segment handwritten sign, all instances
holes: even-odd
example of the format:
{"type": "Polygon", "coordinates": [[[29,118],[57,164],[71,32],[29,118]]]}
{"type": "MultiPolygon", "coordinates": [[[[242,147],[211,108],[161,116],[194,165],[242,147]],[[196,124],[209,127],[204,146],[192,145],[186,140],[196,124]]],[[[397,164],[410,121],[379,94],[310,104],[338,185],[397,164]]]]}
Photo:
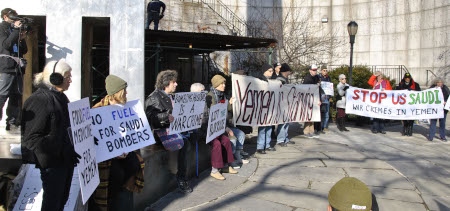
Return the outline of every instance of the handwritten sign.
{"type": "Polygon", "coordinates": [[[142,105],[139,100],[135,100],[129,102],[124,105],[112,105],[91,109],[92,123],[92,133],[99,141],[96,150],[97,162],[101,162],[138,149],[154,144],[155,142],[153,135],[142,105]]]}
{"type": "Polygon", "coordinates": [[[78,171],[78,176],[80,184],[83,204],[85,204],[100,182],[98,168],[96,160],[96,155],[94,139],[91,133],[91,120],[89,98],[82,98],[84,99],[69,103],[68,106],[71,128],[71,135],[75,150],[81,157],[80,162],[77,167],[78,171]]]}
{"type": "MultiPolygon", "coordinates": [[[[41,211],[42,202],[43,194],[42,184],[40,170],[36,168],[34,164],[27,164],[23,171],[26,171],[26,174],[22,188],[16,203],[12,211],[41,211]]],[[[73,176],[68,200],[65,205],[64,210],[67,211],[71,211],[75,210],[77,203],[79,203],[77,199],[79,195],[80,189],[80,185],[77,171],[77,168],[75,168],[73,176]]]]}
{"type": "Polygon", "coordinates": [[[356,114],[362,116],[377,118],[403,120],[430,119],[443,118],[444,113],[443,110],[443,95],[441,89],[429,89],[421,91],[395,90],[396,91],[388,90],[384,91],[376,90],[370,90],[351,87],[346,91],[346,113],[356,114]]]}
{"type": "Polygon", "coordinates": [[[324,81],[321,82],[321,87],[323,90],[326,96],[327,95],[334,96],[334,90],[333,83],[324,81]]]}
{"type": "Polygon", "coordinates": [[[206,92],[185,92],[181,93],[175,93],[173,101],[174,102],[172,114],[175,120],[170,124],[170,130],[169,134],[174,134],[192,130],[196,129],[201,127],[202,122],[205,103],[206,92]]]}
{"type": "Polygon", "coordinates": [[[235,125],[260,126],[265,126],[281,124],[292,122],[303,122],[320,121],[320,108],[319,85],[290,85],[292,84],[282,85],[280,81],[276,80],[263,81],[259,79],[247,76],[232,74],[232,84],[233,96],[236,100],[233,104],[233,116],[235,125]]]}
{"type": "Polygon", "coordinates": [[[218,103],[214,105],[211,106],[209,113],[208,126],[207,130],[206,143],[208,143],[225,132],[226,127],[227,115],[228,111],[227,110],[228,101],[225,101],[225,103],[218,103]]]}

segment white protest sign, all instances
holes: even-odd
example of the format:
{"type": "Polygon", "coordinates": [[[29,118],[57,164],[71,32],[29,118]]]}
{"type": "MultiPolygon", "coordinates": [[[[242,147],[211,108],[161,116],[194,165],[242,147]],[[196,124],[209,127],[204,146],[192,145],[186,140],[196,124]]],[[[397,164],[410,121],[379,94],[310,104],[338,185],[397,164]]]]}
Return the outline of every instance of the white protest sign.
{"type": "Polygon", "coordinates": [[[218,103],[210,107],[209,117],[208,124],[206,140],[206,143],[208,143],[224,133],[226,128],[227,116],[228,111],[227,110],[228,101],[225,101],[225,103],[218,103]]]}
{"type": "Polygon", "coordinates": [[[333,83],[324,81],[321,82],[321,87],[323,90],[326,96],[327,95],[334,96],[334,90],[333,83]]]}
{"type": "MultiPolygon", "coordinates": [[[[26,164],[26,174],[22,188],[15,205],[12,211],[41,211],[42,202],[43,194],[42,183],[41,179],[40,170],[36,168],[34,164],[26,164]]],[[[80,186],[78,178],[77,168],[75,168],[73,176],[68,200],[65,205],[64,210],[67,211],[71,211],[75,210],[76,205],[78,196],[79,196],[80,186]]]]}
{"type": "Polygon", "coordinates": [[[96,188],[100,184],[99,173],[96,158],[94,139],[91,133],[91,120],[89,99],[88,97],[68,104],[69,116],[70,118],[72,137],[75,150],[81,157],[80,162],[77,167],[79,176],[83,204],[85,204],[96,188]]]}
{"type": "Polygon", "coordinates": [[[233,117],[236,125],[257,126],[265,126],[281,124],[292,122],[307,122],[320,121],[320,107],[319,86],[314,84],[302,85],[304,84],[294,85],[290,84],[282,85],[280,81],[276,80],[263,81],[253,77],[232,74],[232,84],[233,96],[236,100],[233,104],[233,117]]]}
{"type": "Polygon", "coordinates": [[[101,162],[118,156],[150,145],[156,143],[153,135],[142,105],[139,100],[135,100],[129,102],[124,105],[117,104],[91,109],[92,123],[92,134],[99,140],[96,149],[97,162],[101,162]]]}
{"type": "Polygon", "coordinates": [[[346,113],[369,117],[384,119],[404,120],[427,119],[431,119],[442,118],[444,114],[443,109],[443,95],[441,89],[429,89],[421,91],[395,90],[387,90],[383,91],[377,90],[370,90],[351,87],[346,91],[346,113]]]}
{"type": "Polygon", "coordinates": [[[196,129],[201,127],[202,122],[205,103],[206,92],[184,92],[180,93],[175,93],[173,101],[174,102],[172,114],[174,121],[170,123],[169,135],[179,133],[196,129]]]}

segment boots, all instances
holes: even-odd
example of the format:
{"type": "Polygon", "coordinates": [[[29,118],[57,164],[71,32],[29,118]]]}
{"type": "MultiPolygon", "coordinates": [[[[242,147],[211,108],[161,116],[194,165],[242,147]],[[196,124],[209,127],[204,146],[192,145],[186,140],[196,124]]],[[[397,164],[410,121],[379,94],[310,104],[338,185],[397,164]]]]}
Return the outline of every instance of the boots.
{"type": "Polygon", "coordinates": [[[344,118],[340,118],[341,120],[341,126],[343,131],[349,131],[345,126],[345,116],[344,118]]]}
{"type": "Polygon", "coordinates": [[[342,118],[337,117],[336,120],[337,128],[340,129],[338,130],[342,132],[343,131],[345,130],[342,128],[342,121],[341,120],[342,118]]]}
{"type": "Polygon", "coordinates": [[[411,136],[412,136],[413,124],[412,122],[408,127],[408,135],[411,136]]]}
{"type": "Polygon", "coordinates": [[[408,125],[407,127],[406,123],[404,123],[402,132],[402,136],[408,136],[409,132],[408,134],[408,125]]]}

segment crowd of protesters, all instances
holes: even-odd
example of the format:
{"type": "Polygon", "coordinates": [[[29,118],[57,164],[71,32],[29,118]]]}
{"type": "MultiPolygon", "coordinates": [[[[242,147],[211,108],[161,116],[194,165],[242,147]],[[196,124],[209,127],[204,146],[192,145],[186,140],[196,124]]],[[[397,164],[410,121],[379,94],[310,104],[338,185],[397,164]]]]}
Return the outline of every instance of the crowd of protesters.
{"type": "MultiPolygon", "coordinates": [[[[42,210],[62,210],[68,198],[73,171],[80,158],[70,141],[67,130],[70,126],[67,104],[69,100],[64,93],[69,87],[71,82],[71,67],[63,60],[49,62],[41,73],[35,75],[34,85],[38,88],[26,101],[22,111],[23,115],[21,123],[23,159],[25,163],[33,163],[40,169],[44,192],[42,206],[42,210]]],[[[178,170],[175,177],[180,191],[187,194],[193,191],[187,173],[190,163],[187,154],[193,143],[205,140],[208,122],[209,109],[215,104],[226,103],[228,108],[227,122],[225,132],[208,143],[210,147],[211,171],[210,176],[218,180],[226,180],[224,173],[238,174],[237,170],[249,162],[249,153],[244,151],[245,133],[233,124],[232,106],[236,99],[226,96],[226,78],[221,75],[214,75],[211,79],[211,86],[206,96],[202,127],[182,135],[184,144],[178,151],[178,170]]],[[[91,210],[133,210],[133,192],[140,192],[144,185],[144,162],[138,151],[133,151],[99,163],[100,184],[92,195],[89,205],[91,210]]],[[[154,91],[146,98],[144,109],[152,130],[167,130],[174,119],[172,115],[173,107],[173,95],[177,90],[178,72],[174,70],[163,70],[157,76],[154,91]]],[[[319,86],[321,122],[304,122],[304,135],[308,138],[317,138],[328,131],[329,116],[331,95],[327,95],[320,87],[321,82],[329,82],[328,70],[324,69],[319,74],[317,65],[312,65],[302,83],[319,86]]],[[[275,126],[258,126],[256,153],[261,154],[276,150],[275,146],[283,147],[296,143],[288,138],[289,122],[275,126]],[[276,143],[272,143],[272,132],[275,128],[276,134],[276,143]]],[[[117,104],[125,104],[127,100],[127,82],[118,76],[110,75],[105,80],[107,95],[93,108],[117,104]]],[[[292,71],[288,64],[275,63],[274,65],[263,64],[261,70],[247,75],[266,81],[277,80],[284,84],[290,83],[288,79],[292,71]]],[[[337,85],[336,122],[338,130],[344,132],[349,131],[346,127],[346,92],[349,87],[345,75],[341,74],[337,85]]],[[[391,84],[377,71],[368,81],[374,90],[392,90],[391,84]]],[[[439,121],[439,133],[441,141],[446,141],[445,132],[445,123],[447,110],[443,118],[431,120],[428,140],[432,141],[435,134],[437,121],[439,121]]],[[[413,80],[410,74],[406,73],[401,82],[394,89],[420,91],[420,86],[413,80]]],[[[439,87],[442,91],[446,102],[450,93],[448,87],[444,85],[442,79],[437,79],[430,88],[439,87]]],[[[373,119],[372,133],[385,133],[382,119],[373,119]]],[[[411,136],[413,123],[411,120],[403,120],[402,135],[411,136]]],[[[191,92],[205,91],[205,85],[195,82],[191,87],[191,92]]],[[[161,140],[155,135],[156,143],[160,144],[161,140]]]]}

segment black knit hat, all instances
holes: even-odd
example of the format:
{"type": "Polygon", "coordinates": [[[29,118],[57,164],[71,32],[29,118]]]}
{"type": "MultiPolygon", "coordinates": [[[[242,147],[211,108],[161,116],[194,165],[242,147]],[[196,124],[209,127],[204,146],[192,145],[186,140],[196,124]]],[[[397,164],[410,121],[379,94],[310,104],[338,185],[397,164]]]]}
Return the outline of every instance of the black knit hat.
{"type": "Polygon", "coordinates": [[[284,63],[281,65],[280,72],[287,72],[292,71],[290,67],[287,63],[284,63]]]}

